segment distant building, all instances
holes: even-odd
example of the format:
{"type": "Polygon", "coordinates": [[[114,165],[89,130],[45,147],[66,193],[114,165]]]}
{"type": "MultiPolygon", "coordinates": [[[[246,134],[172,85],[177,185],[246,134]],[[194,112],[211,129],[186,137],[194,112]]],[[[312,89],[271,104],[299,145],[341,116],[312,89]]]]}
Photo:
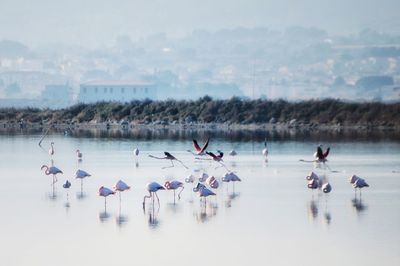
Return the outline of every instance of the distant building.
{"type": "Polygon", "coordinates": [[[101,101],[111,101],[128,102],[133,100],[156,99],[157,97],[157,90],[155,85],[151,83],[142,81],[127,81],[107,80],[102,81],[91,81],[80,85],[80,89],[78,98],[78,102],[85,103],[93,103],[101,101]]]}

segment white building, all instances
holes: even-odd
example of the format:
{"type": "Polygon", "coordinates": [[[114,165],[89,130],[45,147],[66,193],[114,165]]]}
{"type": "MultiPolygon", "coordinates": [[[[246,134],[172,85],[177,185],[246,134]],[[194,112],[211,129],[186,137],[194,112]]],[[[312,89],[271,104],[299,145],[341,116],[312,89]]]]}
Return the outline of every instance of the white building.
{"type": "Polygon", "coordinates": [[[157,93],[156,87],[152,83],[141,81],[128,81],[106,80],[100,81],[91,81],[80,85],[80,89],[78,98],[78,102],[85,103],[93,103],[101,101],[111,101],[128,102],[133,100],[156,99],[157,93]]]}

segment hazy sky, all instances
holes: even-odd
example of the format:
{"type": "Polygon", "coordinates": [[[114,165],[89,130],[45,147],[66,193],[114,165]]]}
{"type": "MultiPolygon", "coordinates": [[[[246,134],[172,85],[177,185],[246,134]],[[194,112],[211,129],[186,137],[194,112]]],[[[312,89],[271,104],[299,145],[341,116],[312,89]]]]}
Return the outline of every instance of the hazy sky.
{"type": "Polygon", "coordinates": [[[30,45],[52,42],[74,43],[89,46],[112,41],[119,35],[128,35],[135,39],[159,32],[165,32],[170,36],[178,36],[190,32],[194,29],[205,29],[214,30],[241,26],[246,27],[255,27],[259,26],[279,29],[294,25],[319,27],[333,33],[344,33],[356,32],[367,27],[390,32],[396,31],[400,33],[400,0],[245,0],[113,0],[0,0],[0,39],[10,39],[22,41],[30,45]]]}

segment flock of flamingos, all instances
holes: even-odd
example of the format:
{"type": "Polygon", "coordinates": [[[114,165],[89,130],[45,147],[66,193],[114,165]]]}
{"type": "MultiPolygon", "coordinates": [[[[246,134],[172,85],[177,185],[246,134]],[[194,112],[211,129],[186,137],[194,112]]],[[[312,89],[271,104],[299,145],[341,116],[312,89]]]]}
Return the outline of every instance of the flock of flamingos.
{"type": "MultiPolygon", "coordinates": [[[[229,170],[225,165],[223,159],[224,153],[218,150],[216,154],[207,150],[209,140],[208,138],[202,147],[194,138],[193,141],[194,151],[187,150],[195,156],[196,160],[208,160],[213,161],[218,164],[218,167],[223,167],[227,170],[226,174],[221,178],[222,182],[236,182],[241,181],[237,174],[229,170]]],[[[193,187],[193,192],[197,192],[199,196],[205,203],[207,197],[216,195],[215,191],[219,186],[219,181],[214,176],[210,176],[204,173],[199,177],[190,174],[185,180],[186,183],[193,183],[197,182],[197,185],[193,187]]],[[[150,199],[152,205],[154,210],[155,199],[157,202],[160,208],[159,198],[157,192],[161,190],[172,190],[174,193],[174,202],[175,204],[176,191],[179,190],[178,195],[178,199],[180,199],[180,195],[184,188],[184,183],[178,180],[166,181],[163,186],[156,182],[147,183],[146,188],[148,194],[144,196],[142,204],[144,210],[146,206],[146,199],[150,199]]],[[[320,178],[314,171],[306,176],[307,183],[307,187],[312,190],[319,189],[324,193],[330,193],[332,189],[330,183],[323,178],[320,178]]],[[[105,208],[107,203],[106,198],[118,192],[121,200],[121,193],[131,188],[124,181],[120,180],[111,188],[103,186],[99,187],[98,195],[104,197],[105,208]]],[[[319,145],[314,155],[314,159],[309,161],[299,160],[303,162],[310,162],[322,165],[330,170],[329,166],[326,164],[330,149],[322,150],[322,145],[319,145]]],[[[179,164],[186,169],[189,169],[184,163],[169,152],[164,152],[164,156],[160,157],[151,155],[149,157],[159,160],[168,160],[171,164],[162,168],[176,167],[174,162],[179,164]]],[[[52,183],[53,187],[57,180],[57,174],[64,174],[59,168],[53,165],[43,165],[41,168],[46,175],[51,175],[53,179],[52,183]]],[[[352,174],[349,180],[355,191],[358,187],[361,198],[361,189],[369,186],[364,179],[352,174]]],[[[84,178],[92,176],[88,172],[78,169],[75,175],[75,179],[81,179],[81,185],[84,178]]],[[[265,140],[262,155],[267,162],[268,152],[267,144],[265,140]]],[[[51,142],[51,146],[49,150],[49,155],[53,156],[55,152],[54,146],[54,142],[51,142]]],[[[77,159],[81,161],[83,157],[81,150],[76,150],[77,159]]],[[[62,188],[69,189],[71,185],[70,181],[66,180],[62,188]]],[[[139,156],[140,151],[137,147],[134,151],[134,156],[139,156]]],[[[233,156],[237,155],[237,151],[233,150],[228,153],[233,156]]]]}

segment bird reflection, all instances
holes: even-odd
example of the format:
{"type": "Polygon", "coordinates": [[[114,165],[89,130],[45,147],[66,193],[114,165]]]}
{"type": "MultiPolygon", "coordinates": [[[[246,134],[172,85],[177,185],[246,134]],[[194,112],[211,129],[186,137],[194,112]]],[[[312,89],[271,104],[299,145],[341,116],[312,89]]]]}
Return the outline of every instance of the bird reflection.
{"type": "Polygon", "coordinates": [[[108,221],[111,216],[107,211],[106,209],[103,211],[99,212],[98,217],[100,222],[103,223],[107,221],[108,221]]]}
{"type": "Polygon", "coordinates": [[[351,200],[352,204],[352,205],[358,214],[359,214],[365,211],[365,209],[366,211],[368,207],[364,202],[363,204],[362,199],[361,197],[357,198],[356,196],[351,200]]]}
{"type": "Polygon", "coordinates": [[[129,222],[129,218],[128,216],[121,213],[121,210],[115,218],[115,221],[118,227],[122,227],[128,223],[129,222]]]}
{"type": "Polygon", "coordinates": [[[180,205],[179,204],[171,203],[167,203],[167,208],[168,206],[167,210],[172,212],[172,213],[176,214],[182,211],[182,209],[180,205]]]}
{"type": "Polygon", "coordinates": [[[135,159],[135,168],[139,168],[139,163],[138,159],[135,159]]]}
{"type": "Polygon", "coordinates": [[[227,200],[225,202],[225,206],[226,208],[230,208],[232,205],[232,201],[233,201],[240,196],[240,193],[236,193],[234,192],[229,194],[228,193],[227,200]]]}
{"type": "Polygon", "coordinates": [[[81,190],[81,191],[76,193],[76,199],[81,200],[85,200],[83,199],[87,198],[88,195],[84,192],[81,190]]]}
{"type": "Polygon", "coordinates": [[[200,211],[194,213],[194,215],[197,221],[202,223],[206,222],[211,218],[217,215],[218,205],[215,203],[210,202],[206,203],[206,202],[203,204],[201,204],[200,211]]]}
{"type": "Polygon", "coordinates": [[[55,186],[53,183],[51,186],[52,190],[51,191],[47,193],[47,198],[51,201],[56,201],[58,197],[55,186]]]}
{"type": "Polygon", "coordinates": [[[309,202],[308,207],[308,214],[309,218],[312,218],[310,219],[315,220],[318,216],[318,202],[317,202],[312,198],[313,199],[309,202]]]}
{"type": "MultiPolygon", "coordinates": [[[[157,219],[158,210],[156,211],[154,207],[154,206],[147,211],[148,219],[148,224],[151,229],[157,229],[159,227],[160,223],[158,217],[157,219]]],[[[146,216],[146,212],[144,209],[144,213],[146,216]]]]}

